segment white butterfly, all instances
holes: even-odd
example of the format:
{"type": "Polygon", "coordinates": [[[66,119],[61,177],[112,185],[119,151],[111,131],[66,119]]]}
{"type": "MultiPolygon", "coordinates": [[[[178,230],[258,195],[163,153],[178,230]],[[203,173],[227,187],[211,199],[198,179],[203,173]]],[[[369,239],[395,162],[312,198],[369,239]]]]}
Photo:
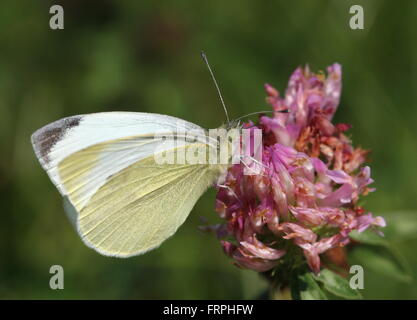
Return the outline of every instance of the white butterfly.
{"type": "Polygon", "coordinates": [[[202,128],[189,122],[165,115],[127,112],[108,112],[69,117],[53,122],[35,132],[32,136],[32,142],[36,155],[52,181],[65,199],[65,207],[80,236],[88,246],[105,255],[120,257],[127,257],[144,253],[157,247],[165,240],[172,235],[185,220],[198,199],[208,187],[214,183],[227,168],[227,164],[190,164],[158,165],[155,161],[155,149],[159,152],[172,152],[198,144],[205,144],[208,150],[216,148],[215,144],[207,142],[206,137],[197,136],[194,142],[175,147],[174,140],[158,139],[154,137],[169,132],[175,132],[179,123],[188,132],[204,132],[202,128]]]}

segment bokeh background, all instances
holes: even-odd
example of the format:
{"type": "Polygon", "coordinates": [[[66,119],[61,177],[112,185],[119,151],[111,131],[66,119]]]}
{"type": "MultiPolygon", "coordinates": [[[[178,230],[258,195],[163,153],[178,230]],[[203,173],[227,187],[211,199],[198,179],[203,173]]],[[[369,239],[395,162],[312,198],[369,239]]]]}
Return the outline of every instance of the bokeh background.
{"type": "Polygon", "coordinates": [[[221,1],[132,1],[82,0],[52,1],[38,0],[0,1],[0,298],[7,299],[158,299],[243,299],[256,297],[266,285],[254,272],[237,269],[224,254],[214,236],[201,233],[198,229],[201,216],[213,222],[219,221],[214,211],[214,190],[204,195],[177,234],[158,249],[143,256],[122,260],[104,257],[85,247],[65,217],[60,196],[36,160],[30,142],[31,133],[45,124],[69,115],[118,110],[164,113],[188,120],[207,128],[219,126],[225,118],[208,72],[200,57],[200,50],[205,50],[215,71],[231,116],[235,117],[265,109],[264,82],[270,82],[282,92],[286,87],[288,77],[297,66],[308,63],[313,71],[324,70],[327,65],[337,62],[343,65],[343,94],[336,120],[353,124],[352,135],[355,144],[373,150],[370,163],[377,191],[367,197],[366,208],[378,215],[385,215],[391,226],[387,228],[387,237],[396,232],[395,241],[412,268],[414,281],[407,283],[366,270],[364,296],[368,298],[413,299],[417,298],[417,194],[417,2],[370,0],[340,1],[221,1]],[[65,30],[49,29],[49,6],[60,3],[65,9],[65,30]],[[65,272],[65,290],[49,289],[49,267],[55,264],[63,265],[65,272]],[[349,7],[354,4],[362,4],[365,14],[365,30],[349,29],[349,7]]]}

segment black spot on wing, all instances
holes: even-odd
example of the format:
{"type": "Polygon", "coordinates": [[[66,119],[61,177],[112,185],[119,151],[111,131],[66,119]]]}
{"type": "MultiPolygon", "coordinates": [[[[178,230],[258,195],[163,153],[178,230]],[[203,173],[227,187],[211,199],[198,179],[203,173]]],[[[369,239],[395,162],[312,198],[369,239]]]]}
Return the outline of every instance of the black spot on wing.
{"type": "Polygon", "coordinates": [[[49,124],[38,130],[32,135],[32,143],[36,154],[43,162],[47,164],[50,160],[48,156],[49,152],[56,143],[63,138],[68,130],[79,125],[82,116],[74,116],[59,120],[49,124]]]}

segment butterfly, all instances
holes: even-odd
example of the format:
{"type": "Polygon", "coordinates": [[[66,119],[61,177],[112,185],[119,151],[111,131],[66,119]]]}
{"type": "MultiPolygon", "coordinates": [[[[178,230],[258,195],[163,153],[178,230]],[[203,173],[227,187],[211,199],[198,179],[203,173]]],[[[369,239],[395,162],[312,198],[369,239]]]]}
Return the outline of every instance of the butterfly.
{"type": "MultiPolygon", "coordinates": [[[[187,150],[203,149],[203,155],[215,154],[224,148],[230,150],[230,141],[224,138],[219,146],[218,139],[210,139],[206,130],[195,124],[170,116],[150,113],[120,112],[105,112],[68,117],[49,124],[36,131],[31,138],[35,153],[41,165],[64,199],[64,208],[82,240],[89,247],[104,255],[118,257],[128,257],[142,254],[159,246],[165,240],[173,235],[184,222],[195,204],[208,187],[219,181],[231,164],[232,153],[225,161],[199,161],[192,163],[185,161],[167,164],[156,161],[161,154],[166,158],[178,159],[178,154],[187,154],[187,150]],[[188,142],[178,144],[179,138],[188,133],[188,142]],[[179,134],[178,127],[182,128],[179,134]]],[[[228,121],[228,128],[239,126],[238,122],[228,121]]],[[[217,88],[217,83],[204,54],[203,55],[217,88]]],[[[219,90],[218,91],[228,120],[227,111],[219,90]]]]}
{"type": "Polygon", "coordinates": [[[202,128],[192,123],[171,116],[147,113],[121,112],[107,112],[68,117],[49,124],[32,134],[32,142],[36,155],[52,181],[64,198],[66,210],[85,244],[104,255],[120,257],[127,257],[144,253],[157,247],[166,239],[173,235],[186,218],[200,196],[228,167],[224,164],[197,163],[165,164],[157,165],[155,151],[167,154],[198,145],[200,147],[205,145],[207,149],[214,148],[213,144],[204,141],[203,137],[195,134],[196,141],[176,147],[175,142],[178,137],[177,131],[178,123],[188,132],[205,132],[202,128]]]}

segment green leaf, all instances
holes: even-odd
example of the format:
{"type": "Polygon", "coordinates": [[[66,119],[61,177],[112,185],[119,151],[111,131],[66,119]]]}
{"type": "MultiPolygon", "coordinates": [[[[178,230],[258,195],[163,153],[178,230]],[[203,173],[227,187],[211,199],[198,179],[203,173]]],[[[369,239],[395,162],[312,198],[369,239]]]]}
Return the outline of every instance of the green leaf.
{"type": "Polygon", "coordinates": [[[397,212],[384,213],[382,216],[387,220],[387,226],[382,230],[387,236],[387,238],[391,238],[394,240],[402,240],[413,239],[417,238],[417,212],[407,211],[401,211],[397,212]]]}
{"type": "Polygon", "coordinates": [[[360,233],[356,231],[352,231],[349,235],[351,238],[361,243],[361,245],[354,247],[354,248],[350,255],[354,259],[358,260],[364,266],[380,274],[394,278],[400,281],[407,282],[411,281],[412,279],[410,268],[406,260],[392,242],[390,242],[386,239],[378,235],[370,230],[360,233]]]}
{"type": "Polygon", "coordinates": [[[319,282],[323,283],[325,289],[331,293],[337,296],[342,297],[346,299],[361,299],[362,297],[359,291],[351,288],[348,280],[331,271],[327,269],[322,269],[319,275],[312,276],[319,282]]]}
{"type": "Polygon", "coordinates": [[[327,300],[327,297],[318,284],[314,278],[312,272],[305,272],[303,273],[298,273],[293,276],[290,283],[291,287],[291,294],[293,299],[298,300],[327,300]]]}
{"type": "Polygon", "coordinates": [[[350,254],[350,258],[358,264],[362,265],[365,269],[368,268],[382,275],[391,277],[404,282],[408,282],[412,280],[410,268],[407,262],[395,247],[391,245],[380,246],[362,245],[354,248],[350,254]]]}
{"type": "Polygon", "coordinates": [[[377,245],[384,245],[382,246],[388,245],[388,244],[387,240],[383,237],[377,234],[371,230],[367,230],[362,232],[361,233],[355,230],[350,232],[349,236],[354,240],[364,244],[377,245]]]}

